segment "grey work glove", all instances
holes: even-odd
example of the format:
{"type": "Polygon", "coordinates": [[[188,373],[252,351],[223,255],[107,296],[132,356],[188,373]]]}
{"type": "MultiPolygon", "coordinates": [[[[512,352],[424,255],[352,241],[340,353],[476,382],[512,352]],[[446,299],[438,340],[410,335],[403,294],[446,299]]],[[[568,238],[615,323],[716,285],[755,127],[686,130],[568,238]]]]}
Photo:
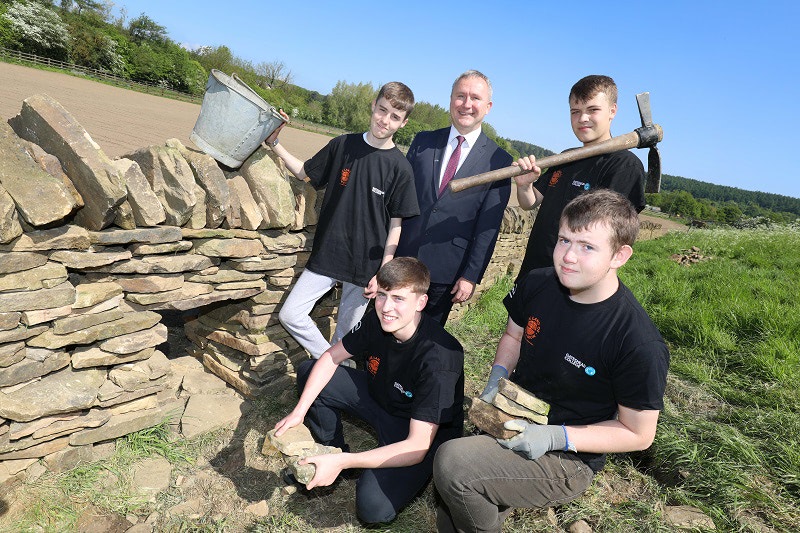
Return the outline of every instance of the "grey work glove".
{"type": "Polygon", "coordinates": [[[499,382],[501,378],[508,378],[508,370],[500,365],[493,365],[486,385],[479,398],[487,403],[491,403],[498,392],[499,382]]]}
{"type": "Polygon", "coordinates": [[[502,446],[523,454],[533,461],[549,451],[558,450],[566,451],[567,445],[567,438],[563,426],[551,425],[540,425],[517,419],[505,422],[504,428],[520,432],[508,440],[497,439],[502,446]]]}

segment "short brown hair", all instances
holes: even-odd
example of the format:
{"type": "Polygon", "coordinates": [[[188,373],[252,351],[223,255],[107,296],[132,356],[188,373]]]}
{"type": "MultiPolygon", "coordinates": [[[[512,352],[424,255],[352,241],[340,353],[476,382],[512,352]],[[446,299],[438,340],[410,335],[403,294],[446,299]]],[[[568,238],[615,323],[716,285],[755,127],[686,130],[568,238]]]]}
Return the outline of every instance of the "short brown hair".
{"type": "Polygon", "coordinates": [[[430,283],[430,276],[429,271],[425,264],[413,257],[398,257],[393,259],[381,267],[377,274],[376,279],[379,286],[385,290],[392,290],[406,288],[410,288],[414,293],[421,294],[427,293],[430,283]]]}
{"type": "Polygon", "coordinates": [[[581,79],[573,85],[569,95],[570,100],[574,99],[578,102],[585,102],[595,97],[598,93],[603,92],[607,97],[610,104],[617,104],[618,90],[616,84],[611,77],[603,75],[590,75],[581,79]]]}
{"type": "Polygon", "coordinates": [[[611,230],[611,246],[615,252],[625,245],[632,246],[638,235],[640,225],[637,211],[633,205],[625,196],[609,189],[594,189],[578,196],[568,203],[562,212],[560,223],[566,225],[570,231],[576,232],[585,230],[597,223],[605,223],[611,230]]]}
{"type": "Polygon", "coordinates": [[[414,95],[410,88],[401,82],[390,82],[383,85],[379,91],[375,99],[376,101],[382,97],[386,99],[394,108],[404,111],[406,120],[413,110],[415,103],[414,95]]]}

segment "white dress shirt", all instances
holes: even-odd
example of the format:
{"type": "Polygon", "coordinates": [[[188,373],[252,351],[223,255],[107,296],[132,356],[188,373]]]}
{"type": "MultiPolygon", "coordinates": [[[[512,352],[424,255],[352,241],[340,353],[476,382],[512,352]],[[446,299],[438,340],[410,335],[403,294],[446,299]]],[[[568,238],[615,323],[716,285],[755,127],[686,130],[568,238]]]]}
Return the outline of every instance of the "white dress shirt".
{"type": "MultiPolygon", "coordinates": [[[[440,173],[437,184],[441,186],[444,173],[450,158],[458,143],[456,137],[460,134],[455,127],[451,125],[450,132],[448,140],[443,157],[440,173]]],[[[481,133],[481,127],[463,136],[465,139],[462,143],[460,157],[456,171],[457,173],[481,133]]]]}

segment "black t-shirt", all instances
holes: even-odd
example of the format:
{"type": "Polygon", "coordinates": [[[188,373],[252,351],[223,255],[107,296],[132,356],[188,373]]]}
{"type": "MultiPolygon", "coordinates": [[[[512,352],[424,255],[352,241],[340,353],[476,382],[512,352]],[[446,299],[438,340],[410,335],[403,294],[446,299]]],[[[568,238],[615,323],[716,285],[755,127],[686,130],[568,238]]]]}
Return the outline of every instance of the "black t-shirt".
{"type": "MultiPolygon", "coordinates": [[[[620,405],[633,409],[662,410],[670,354],[658,330],[628,288],[621,283],[616,293],[604,301],[594,304],[582,304],[572,301],[567,290],[560,283],[553,268],[533,270],[516,285],[504,300],[510,319],[524,329],[521,343],[520,358],[510,379],[551,405],[547,423],[574,425],[590,424],[613,419],[620,405]]],[[[580,454],[595,472],[602,468],[604,456],[596,454],[580,454]]]]}
{"type": "Polygon", "coordinates": [[[378,149],[366,143],[361,134],[349,134],[332,139],[326,146],[304,164],[304,169],[312,184],[316,189],[326,188],[311,255],[306,267],[313,272],[342,281],[365,286],[380,267],[391,218],[403,218],[418,215],[419,211],[411,166],[398,148],[378,149]]]}
{"type": "Polygon", "coordinates": [[[552,255],[557,239],[560,218],[564,207],[573,199],[587,190],[599,188],[608,188],[626,196],[639,212],[645,207],[644,187],[645,179],[644,167],[636,155],[627,150],[623,150],[582,160],[548,169],[534,185],[544,197],[538,211],[530,234],[524,259],[517,279],[521,279],[528,271],[538,268],[553,266],[552,255]]]}
{"type": "Polygon", "coordinates": [[[367,313],[359,324],[342,339],[344,349],[355,357],[363,357],[370,380],[369,387],[371,397],[391,415],[439,424],[435,442],[439,443],[462,436],[464,419],[463,406],[464,376],[463,372],[464,356],[462,346],[443,327],[423,314],[415,334],[406,342],[398,342],[392,334],[383,332],[376,312],[372,311],[367,313]]]}

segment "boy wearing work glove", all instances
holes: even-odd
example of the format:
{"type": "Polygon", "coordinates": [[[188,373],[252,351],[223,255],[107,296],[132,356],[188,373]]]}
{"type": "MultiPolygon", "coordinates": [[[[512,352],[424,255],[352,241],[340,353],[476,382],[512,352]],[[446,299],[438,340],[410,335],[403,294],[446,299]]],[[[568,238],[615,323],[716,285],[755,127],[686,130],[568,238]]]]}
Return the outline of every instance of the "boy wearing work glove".
{"type": "Polygon", "coordinates": [[[519,433],[506,441],[483,435],[451,440],[440,447],[434,460],[434,481],[441,500],[437,512],[437,531],[500,531],[504,520],[514,507],[539,508],[563,504],[581,495],[591,483],[593,475],[604,467],[606,453],[644,450],[653,442],[665,387],[670,355],[660,333],[627,287],[617,278],[617,271],[630,257],[639,226],[637,211],[626,197],[605,188],[579,195],[566,206],[560,220],[559,235],[553,258],[555,267],[534,270],[518,281],[503,302],[509,313],[507,328],[498,344],[493,369],[481,399],[490,400],[497,394],[497,381],[506,376],[551,406],[546,426],[513,419],[504,426],[519,433]]]}

